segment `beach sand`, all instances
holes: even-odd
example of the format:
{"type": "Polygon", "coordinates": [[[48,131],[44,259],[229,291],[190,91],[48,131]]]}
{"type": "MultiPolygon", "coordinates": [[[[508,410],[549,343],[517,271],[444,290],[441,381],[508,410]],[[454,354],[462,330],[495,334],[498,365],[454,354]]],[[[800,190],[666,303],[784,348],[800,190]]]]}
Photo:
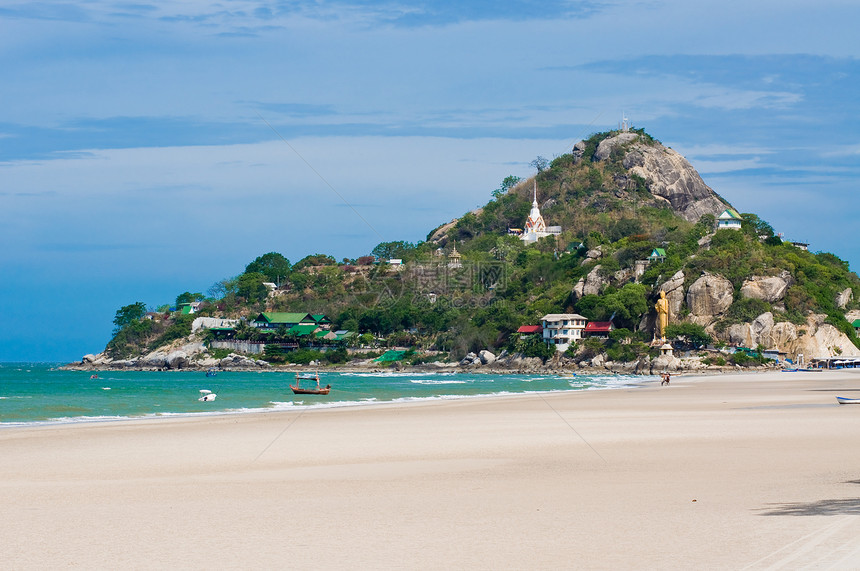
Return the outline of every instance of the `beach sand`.
{"type": "Polygon", "coordinates": [[[835,395],[860,396],[860,371],[675,377],[668,388],[651,381],[643,388],[472,399],[297,412],[0,429],[0,569],[84,568],[89,569],[330,569],[733,569],[860,568],[860,406],[836,404],[835,395]]]}

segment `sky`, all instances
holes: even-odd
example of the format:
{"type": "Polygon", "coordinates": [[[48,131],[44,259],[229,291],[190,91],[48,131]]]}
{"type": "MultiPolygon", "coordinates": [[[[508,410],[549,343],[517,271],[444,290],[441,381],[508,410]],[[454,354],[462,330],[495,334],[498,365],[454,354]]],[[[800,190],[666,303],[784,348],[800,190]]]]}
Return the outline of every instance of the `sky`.
{"type": "Polygon", "coordinates": [[[809,242],[812,251],[829,251],[860,268],[860,242],[852,237],[860,204],[860,123],[856,104],[860,90],[860,45],[856,33],[860,4],[852,0],[705,0],[453,2],[329,0],[34,1],[0,0],[0,349],[0,361],[74,361],[105,348],[117,308],[139,301],[156,308],[186,291],[204,292],[218,280],[239,274],[257,256],[276,250],[294,262],[314,252],[355,259],[387,240],[423,241],[433,228],[483,204],[506,175],[531,176],[534,157],[554,158],[591,134],[617,128],[622,116],[686,157],[713,189],[742,212],[755,212],[788,239],[809,242]]]}

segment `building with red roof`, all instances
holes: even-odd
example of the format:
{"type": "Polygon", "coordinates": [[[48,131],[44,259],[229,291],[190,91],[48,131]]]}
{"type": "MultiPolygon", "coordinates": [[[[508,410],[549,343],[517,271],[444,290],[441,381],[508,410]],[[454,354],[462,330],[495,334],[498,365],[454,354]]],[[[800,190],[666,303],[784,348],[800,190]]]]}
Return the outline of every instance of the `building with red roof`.
{"type": "Polygon", "coordinates": [[[542,327],[539,325],[523,325],[518,328],[517,333],[526,334],[537,334],[542,333],[542,327]]]}
{"type": "Polygon", "coordinates": [[[603,337],[605,338],[609,336],[609,332],[614,329],[614,325],[610,320],[605,322],[588,322],[583,332],[583,336],[588,337],[603,337]]]}

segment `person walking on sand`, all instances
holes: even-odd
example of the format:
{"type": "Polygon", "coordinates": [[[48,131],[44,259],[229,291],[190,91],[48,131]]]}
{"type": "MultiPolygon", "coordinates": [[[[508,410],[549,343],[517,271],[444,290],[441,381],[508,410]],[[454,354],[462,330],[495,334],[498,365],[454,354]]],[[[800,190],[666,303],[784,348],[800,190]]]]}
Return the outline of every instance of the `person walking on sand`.
{"type": "Polygon", "coordinates": [[[664,385],[669,385],[670,383],[670,376],[668,372],[665,372],[661,373],[661,386],[664,385]]]}

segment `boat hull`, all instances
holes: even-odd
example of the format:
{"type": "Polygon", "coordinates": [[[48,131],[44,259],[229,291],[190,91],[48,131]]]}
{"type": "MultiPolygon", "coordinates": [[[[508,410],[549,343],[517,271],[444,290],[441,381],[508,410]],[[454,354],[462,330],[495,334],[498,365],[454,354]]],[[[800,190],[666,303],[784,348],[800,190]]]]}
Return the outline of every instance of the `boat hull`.
{"type": "Polygon", "coordinates": [[[330,391],[330,386],[314,389],[305,389],[291,385],[289,386],[294,394],[324,395],[328,395],[330,391]]]}
{"type": "Polygon", "coordinates": [[[837,396],[836,398],[840,405],[841,404],[860,404],[860,399],[856,398],[849,398],[837,396]]]}

